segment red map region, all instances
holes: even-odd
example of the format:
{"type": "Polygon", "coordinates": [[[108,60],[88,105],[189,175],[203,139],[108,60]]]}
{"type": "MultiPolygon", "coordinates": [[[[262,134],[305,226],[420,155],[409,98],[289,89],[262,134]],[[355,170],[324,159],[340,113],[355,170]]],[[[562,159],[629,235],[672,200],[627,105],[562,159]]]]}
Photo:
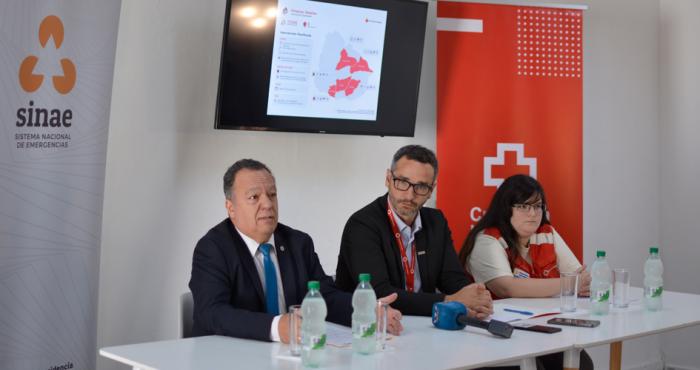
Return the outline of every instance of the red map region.
{"type": "Polygon", "coordinates": [[[336,71],[346,67],[350,66],[350,73],[361,72],[373,72],[369,67],[367,62],[364,58],[360,57],[359,61],[355,58],[348,55],[346,49],[342,49],[340,55],[340,59],[336,66],[336,71]]]}
{"type": "MultiPolygon", "coordinates": [[[[361,72],[373,72],[369,67],[368,63],[364,58],[360,57],[359,61],[355,58],[348,55],[347,50],[343,48],[340,53],[340,59],[336,66],[336,70],[340,70],[346,67],[350,67],[350,73],[361,72]]],[[[328,92],[331,97],[335,97],[336,93],[343,91],[347,96],[351,95],[358,86],[361,81],[360,80],[352,79],[352,75],[344,79],[336,79],[336,84],[330,86],[328,92]]]]}
{"type": "Polygon", "coordinates": [[[351,95],[358,86],[359,86],[360,80],[356,80],[349,76],[344,79],[337,79],[335,84],[329,87],[328,93],[331,97],[335,97],[336,93],[343,91],[347,97],[348,96],[351,95]]]}
{"type": "Polygon", "coordinates": [[[342,48],[339,62],[337,63],[336,70],[339,70],[347,66],[353,67],[357,62],[357,59],[350,57],[345,49],[343,49],[342,48]]]}
{"type": "Polygon", "coordinates": [[[361,57],[360,57],[359,61],[353,66],[352,66],[350,71],[351,73],[360,72],[373,72],[369,67],[367,61],[361,57]]]}

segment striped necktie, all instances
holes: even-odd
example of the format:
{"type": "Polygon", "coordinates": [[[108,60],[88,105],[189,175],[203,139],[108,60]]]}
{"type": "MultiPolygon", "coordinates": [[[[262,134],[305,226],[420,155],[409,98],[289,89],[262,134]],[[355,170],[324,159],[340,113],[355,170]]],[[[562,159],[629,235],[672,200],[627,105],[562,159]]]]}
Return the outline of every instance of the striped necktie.
{"type": "Polygon", "coordinates": [[[270,250],[274,247],[268,243],[264,243],[259,247],[264,257],[264,271],[266,291],[266,304],[267,312],[274,315],[279,315],[278,291],[276,271],[275,266],[270,255],[270,250]]]}

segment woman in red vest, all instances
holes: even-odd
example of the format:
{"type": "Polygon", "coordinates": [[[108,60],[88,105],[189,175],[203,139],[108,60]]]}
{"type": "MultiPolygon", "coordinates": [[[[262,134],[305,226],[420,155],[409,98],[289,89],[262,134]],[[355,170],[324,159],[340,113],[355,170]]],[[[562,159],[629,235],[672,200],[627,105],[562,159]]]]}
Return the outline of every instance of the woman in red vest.
{"type": "MultiPolygon", "coordinates": [[[[580,272],[579,283],[579,295],[589,295],[590,275],[576,258],[562,238],[550,223],[547,216],[547,204],[543,188],[534,178],[524,175],[515,175],[506,179],[495,193],[487,211],[468,234],[459,255],[462,264],[473,277],[475,281],[484,283],[494,296],[503,298],[516,297],[551,297],[560,293],[559,272],[580,272]]],[[[563,368],[563,352],[537,357],[538,367],[548,370],[563,368]]],[[[580,369],[593,369],[594,365],[586,351],[582,351],[580,358],[580,369]]]]}
{"type": "Polygon", "coordinates": [[[534,178],[524,175],[515,175],[506,179],[495,193],[486,214],[481,218],[468,235],[459,254],[463,266],[474,278],[476,282],[483,282],[494,295],[502,298],[515,297],[549,297],[557,295],[560,290],[559,273],[580,271],[579,295],[589,294],[590,275],[578,261],[565,242],[550,223],[547,217],[546,198],[542,187],[534,178]]]}

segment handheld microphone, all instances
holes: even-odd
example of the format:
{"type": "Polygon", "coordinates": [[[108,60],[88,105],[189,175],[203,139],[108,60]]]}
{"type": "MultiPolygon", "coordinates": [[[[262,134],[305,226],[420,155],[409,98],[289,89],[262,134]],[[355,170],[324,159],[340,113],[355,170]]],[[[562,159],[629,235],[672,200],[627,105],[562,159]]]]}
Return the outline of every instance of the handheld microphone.
{"type": "Polygon", "coordinates": [[[450,302],[436,302],[433,306],[432,323],[438,328],[448,330],[460,330],[468,325],[485,329],[494,335],[505,338],[510,338],[512,334],[513,328],[510,324],[497,320],[493,320],[486,322],[475,318],[471,318],[467,316],[468,309],[460,302],[452,301],[450,302]]]}

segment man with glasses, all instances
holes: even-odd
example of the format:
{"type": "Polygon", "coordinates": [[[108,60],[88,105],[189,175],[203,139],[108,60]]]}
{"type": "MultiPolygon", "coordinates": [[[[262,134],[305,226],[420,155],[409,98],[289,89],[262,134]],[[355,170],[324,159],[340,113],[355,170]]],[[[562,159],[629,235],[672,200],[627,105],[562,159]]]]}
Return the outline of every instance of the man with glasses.
{"type": "Polygon", "coordinates": [[[428,149],[417,145],[408,145],[399,149],[393,157],[391,168],[387,170],[385,182],[388,192],[352,215],[347,222],[343,233],[337,267],[336,285],[347,291],[353,291],[358,284],[358,273],[371,273],[372,285],[379,297],[397,292],[398,297],[393,306],[406,315],[430,315],[433,303],[440,301],[459,301],[467,306],[471,315],[483,318],[492,313],[492,299],[483,284],[471,284],[458,260],[446,219],[439,210],[422,207],[432,194],[436,182],[438,163],[434,153],[428,149]]]}

